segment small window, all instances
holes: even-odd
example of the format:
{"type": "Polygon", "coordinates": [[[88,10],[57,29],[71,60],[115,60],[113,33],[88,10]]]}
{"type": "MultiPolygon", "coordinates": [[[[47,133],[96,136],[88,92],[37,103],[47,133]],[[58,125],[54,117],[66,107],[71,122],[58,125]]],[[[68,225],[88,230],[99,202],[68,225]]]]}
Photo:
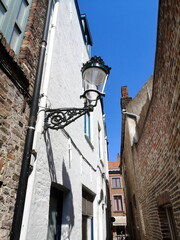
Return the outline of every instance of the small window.
{"type": "Polygon", "coordinates": [[[23,38],[23,34],[27,23],[27,19],[29,14],[31,0],[20,0],[10,1],[0,0],[0,30],[3,34],[6,40],[10,45],[11,47],[15,52],[17,55],[19,52],[21,43],[22,43],[23,38]]]}
{"type": "Polygon", "coordinates": [[[82,189],[82,239],[85,240],[92,240],[93,238],[93,203],[94,197],[89,193],[86,190],[82,189]]]}
{"type": "Polygon", "coordinates": [[[125,234],[125,226],[117,226],[115,227],[117,236],[121,236],[125,234]]]}
{"type": "Polygon", "coordinates": [[[84,120],[84,132],[88,139],[91,141],[91,120],[90,115],[88,112],[86,115],[85,113],[84,120]]]}
{"type": "Polygon", "coordinates": [[[18,24],[15,24],[11,37],[10,42],[9,42],[11,47],[13,48],[11,49],[16,49],[18,42],[19,37],[21,33],[21,31],[17,25],[18,24]]]}
{"type": "Polygon", "coordinates": [[[91,55],[91,51],[92,41],[90,33],[87,19],[85,14],[81,14],[81,24],[82,22],[81,26],[84,40],[87,50],[89,54],[89,56],[91,55]]]}
{"type": "Polygon", "coordinates": [[[164,205],[159,207],[158,210],[161,226],[162,239],[167,239],[176,240],[178,239],[177,236],[176,228],[173,213],[172,207],[169,203],[168,205],[164,205]]]}
{"type": "Polygon", "coordinates": [[[4,14],[7,10],[7,5],[6,7],[5,2],[4,4],[2,0],[0,0],[0,16],[3,15],[4,15],[4,14]]]}
{"type": "Polygon", "coordinates": [[[112,188],[121,188],[121,181],[120,177],[116,177],[118,178],[112,178],[112,188]]]}
{"type": "Polygon", "coordinates": [[[82,239],[85,240],[92,240],[93,238],[93,218],[91,217],[86,216],[82,215],[82,239]]]}
{"type": "Polygon", "coordinates": [[[112,198],[114,198],[114,211],[123,211],[123,206],[122,195],[116,195],[112,198]]]}
{"type": "Polygon", "coordinates": [[[101,134],[101,129],[99,125],[98,126],[98,154],[100,159],[102,160],[102,147],[101,134]]]}
{"type": "Polygon", "coordinates": [[[1,0],[0,1],[0,25],[3,24],[4,20],[5,13],[7,12],[7,5],[1,0]]]}
{"type": "Polygon", "coordinates": [[[61,230],[62,218],[63,200],[63,192],[54,187],[51,187],[50,199],[49,210],[49,216],[48,231],[47,240],[55,240],[53,239],[60,240],[61,238],[61,230]]]}
{"type": "Polygon", "coordinates": [[[17,20],[20,25],[22,26],[23,25],[24,17],[26,12],[26,8],[27,8],[29,4],[27,0],[22,0],[21,4],[20,5],[16,20],[17,20]]]}

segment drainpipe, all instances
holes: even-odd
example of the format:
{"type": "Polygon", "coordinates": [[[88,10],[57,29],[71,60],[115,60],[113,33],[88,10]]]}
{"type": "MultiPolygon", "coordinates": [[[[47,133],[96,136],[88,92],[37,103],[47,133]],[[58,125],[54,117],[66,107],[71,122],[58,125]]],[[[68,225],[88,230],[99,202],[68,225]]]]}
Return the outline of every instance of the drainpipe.
{"type": "MultiPolygon", "coordinates": [[[[60,1],[61,0],[57,0],[54,5],[53,8],[52,20],[50,23],[50,27],[48,41],[48,45],[46,53],[45,64],[41,89],[40,93],[41,97],[40,98],[38,115],[37,119],[36,128],[33,141],[33,147],[32,145],[33,152],[37,152],[38,150],[37,149],[39,137],[42,133],[44,124],[44,116],[45,114],[43,110],[46,108],[47,100],[47,95],[50,77],[50,73],[52,58],[54,56],[52,56],[54,45],[55,34],[56,30],[56,26],[58,18],[58,12],[60,1]]],[[[23,219],[22,223],[21,230],[20,240],[24,240],[27,239],[28,230],[29,222],[29,217],[30,215],[32,198],[36,173],[37,161],[32,162],[31,160],[31,164],[33,164],[33,170],[31,174],[28,179],[28,186],[26,194],[25,204],[24,208],[23,219]]]]}
{"type": "Polygon", "coordinates": [[[31,106],[28,126],[23,155],[22,163],[17,194],[15,207],[13,220],[11,232],[10,236],[10,240],[19,240],[21,229],[23,215],[27,185],[29,174],[30,161],[31,157],[33,141],[36,122],[38,110],[38,106],[40,91],[42,77],[44,61],[45,57],[47,42],[47,41],[51,11],[52,1],[53,0],[49,0],[48,5],[44,27],[43,37],[41,43],[37,69],[35,81],[34,85],[34,89],[31,106]]]}
{"type": "MultiPolygon", "coordinates": [[[[128,117],[133,119],[133,121],[134,119],[137,127],[137,124],[140,118],[140,116],[133,113],[127,112],[126,111],[124,108],[122,111],[122,114],[128,116],[128,117]]],[[[137,143],[138,141],[138,135],[135,127],[135,133],[133,139],[133,143],[137,143]]]]}
{"type": "Polygon", "coordinates": [[[135,119],[136,123],[138,122],[140,117],[137,115],[133,113],[127,112],[126,111],[124,108],[122,111],[122,114],[126,115],[131,118],[135,119]]]}

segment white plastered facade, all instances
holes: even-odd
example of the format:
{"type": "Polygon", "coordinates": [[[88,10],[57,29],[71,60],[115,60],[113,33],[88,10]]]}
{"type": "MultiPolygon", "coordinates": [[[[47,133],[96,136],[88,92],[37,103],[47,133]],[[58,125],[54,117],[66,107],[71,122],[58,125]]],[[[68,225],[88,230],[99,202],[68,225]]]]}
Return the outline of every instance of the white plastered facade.
{"type": "Polygon", "coordinates": [[[35,134],[33,147],[36,154],[32,158],[32,162],[33,170],[29,178],[21,234],[21,240],[30,239],[42,240],[47,239],[49,209],[50,193],[51,184],[55,183],[64,193],[61,230],[61,240],[67,239],[78,240],[82,239],[82,187],[94,196],[93,207],[93,240],[102,240],[106,239],[106,210],[107,206],[106,189],[106,179],[108,178],[107,163],[107,140],[104,125],[104,120],[100,100],[95,110],[91,114],[91,139],[90,144],[84,134],[84,116],[72,123],[63,130],[50,130],[44,131],[44,112],[43,110],[46,106],[51,108],[68,107],[83,107],[83,100],[79,97],[83,92],[81,68],[83,63],[90,59],[84,42],[76,7],[73,0],[62,0],[56,2],[56,6],[52,12],[45,66],[44,67],[44,75],[41,88],[40,111],[38,118],[35,134]],[[101,160],[99,156],[98,130],[100,125],[101,132],[101,160]]]}

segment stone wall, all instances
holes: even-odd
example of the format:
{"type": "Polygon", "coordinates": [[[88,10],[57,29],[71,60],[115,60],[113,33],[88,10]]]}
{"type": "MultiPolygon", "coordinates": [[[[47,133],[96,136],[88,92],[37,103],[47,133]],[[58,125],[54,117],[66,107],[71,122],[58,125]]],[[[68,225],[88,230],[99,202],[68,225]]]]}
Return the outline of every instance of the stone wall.
{"type": "MultiPolygon", "coordinates": [[[[179,65],[180,35],[179,31],[180,15],[180,2],[177,0],[171,1],[167,0],[165,1],[160,1],[159,10],[158,29],[156,55],[153,84],[153,93],[152,98],[147,109],[147,114],[143,114],[145,120],[140,132],[139,141],[131,147],[128,146],[130,142],[129,137],[129,129],[127,126],[124,142],[123,156],[124,166],[127,182],[126,182],[128,198],[129,214],[129,219],[134,218],[134,228],[132,232],[134,239],[141,239],[146,240],[157,239],[171,239],[168,227],[168,223],[165,219],[165,208],[169,207],[176,237],[176,240],[180,238],[180,171],[180,163],[178,154],[179,142],[180,138],[179,133],[179,102],[180,82],[179,65]],[[133,199],[134,194],[137,206],[135,206],[133,199]],[[136,234],[139,230],[140,235],[136,234]]],[[[130,104],[133,106],[133,99],[130,104]]]]}
{"type": "Polygon", "coordinates": [[[47,1],[46,0],[40,1],[34,0],[32,4],[24,37],[19,56],[16,56],[14,52],[4,38],[2,33],[0,33],[0,49],[1,54],[0,71],[0,239],[4,240],[9,238],[12,221],[19,176],[20,172],[23,149],[26,133],[31,97],[36,71],[39,52],[39,45],[41,40],[47,1]]]}

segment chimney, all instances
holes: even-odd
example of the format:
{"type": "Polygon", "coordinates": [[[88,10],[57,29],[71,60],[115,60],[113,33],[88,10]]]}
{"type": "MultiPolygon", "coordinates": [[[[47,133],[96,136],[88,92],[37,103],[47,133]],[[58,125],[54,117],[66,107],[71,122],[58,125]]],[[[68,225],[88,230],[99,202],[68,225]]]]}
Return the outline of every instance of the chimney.
{"type": "Polygon", "coordinates": [[[129,97],[128,94],[128,90],[127,86],[122,86],[121,89],[121,94],[122,98],[128,98],[129,97]]]}
{"type": "Polygon", "coordinates": [[[126,86],[122,86],[121,89],[121,97],[122,95],[121,102],[121,109],[126,109],[126,107],[128,104],[132,99],[132,98],[128,96],[128,87],[126,86]]]}

